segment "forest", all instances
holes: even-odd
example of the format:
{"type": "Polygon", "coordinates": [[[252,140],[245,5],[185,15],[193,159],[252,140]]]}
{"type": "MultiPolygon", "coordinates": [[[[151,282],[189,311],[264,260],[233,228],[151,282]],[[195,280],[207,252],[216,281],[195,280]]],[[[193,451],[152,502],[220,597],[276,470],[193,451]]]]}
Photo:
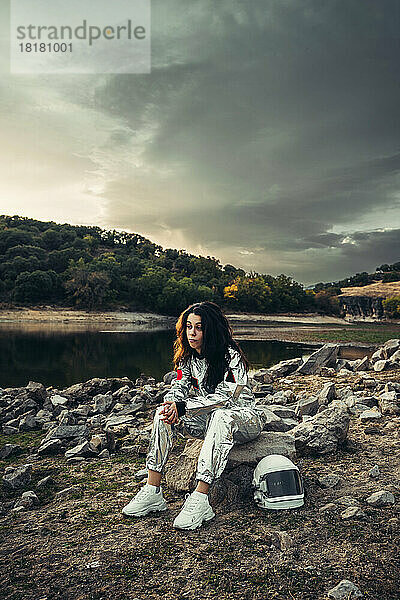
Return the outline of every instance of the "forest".
{"type": "Polygon", "coordinates": [[[110,231],[94,226],[77,226],[40,221],[24,217],[2,215],[0,219],[0,300],[1,304],[26,305],[48,304],[92,310],[109,309],[147,310],[169,315],[177,315],[190,303],[206,300],[214,301],[225,309],[258,313],[276,313],[317,311],[330,314],[339,314],[340,310],[337,295],[341,289],[333,284],[320,284],[313,290],[305,288],[284,273],[276,276],[245,271],[230,264],[223,265],[214,257],[195,256],[183,250],[163,248],[138,234],[114,230],[110,231]]]}

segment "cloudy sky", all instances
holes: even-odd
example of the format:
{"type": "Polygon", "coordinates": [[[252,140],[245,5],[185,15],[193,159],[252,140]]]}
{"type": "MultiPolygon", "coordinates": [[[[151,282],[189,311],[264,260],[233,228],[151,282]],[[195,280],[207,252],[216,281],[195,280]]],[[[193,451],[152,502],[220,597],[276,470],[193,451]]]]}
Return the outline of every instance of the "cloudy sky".
{"type": "MultiPolygon", "coordinates": [[[[152,70],[150,74],[50,75],[10,75],[6,49],[1,47],[0,114],[0,213],[78,224],[89,224],[137,232],[166,247],[184,248],[196,254],[210,255],[245,269],[275,274],[284,273],[305,284],[335,280],[363,270],[372,272],[380,263],[400,261],[399,39],[400,9],[399,0],[190,0],[152,0],[152,70]]],[[[3,24],[7,22],[7,2],[1,1],[3,24]]]]}

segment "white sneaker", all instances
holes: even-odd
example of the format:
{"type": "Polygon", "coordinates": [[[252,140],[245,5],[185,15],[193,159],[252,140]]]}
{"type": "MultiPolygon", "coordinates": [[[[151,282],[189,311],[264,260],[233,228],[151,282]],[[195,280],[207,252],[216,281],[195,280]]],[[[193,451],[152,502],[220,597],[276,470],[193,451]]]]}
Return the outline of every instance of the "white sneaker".
{"type": "Polygon", "coordinates": [[[146,483],[135,496],[122,510],[122,514],[129,516],[136,516],[134,517],[144,516],[153,511],[162,511],[167,510],[167,505],[163,496],[161,488],[159,488],[159,492],[156,491],[156,486],[153,486],[146,483]]]}
{"type": "Polygon", "coordinates": [[[196,491],[194,491],[186,500],[181,511],[175,519],[173,525],[174,528],[183,529],[195,529],[201,526],[203,522],[211,520],[215,515],[209,503],[207,495],[196,491]]]}

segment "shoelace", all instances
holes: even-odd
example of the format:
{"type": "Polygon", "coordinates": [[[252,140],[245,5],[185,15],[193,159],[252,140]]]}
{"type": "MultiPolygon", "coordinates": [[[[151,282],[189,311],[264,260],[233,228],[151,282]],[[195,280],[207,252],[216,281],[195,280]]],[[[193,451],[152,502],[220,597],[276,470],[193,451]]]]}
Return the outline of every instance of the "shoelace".
{"type": "Polygon", "coordinates": [[[185,511],[189,512],[194,512],[194,511],[198,506],[201,502],[200,498],[189,495],[186,499],[184,506],[185,511]]]}
{"type": "Polygon", "coordinates": [[[151,494],[151,492],[148,488],[144,487],[142,487],[137,494],[135,498],[138,500],[141,499],[143,499],[150,494],[151,494]]]}

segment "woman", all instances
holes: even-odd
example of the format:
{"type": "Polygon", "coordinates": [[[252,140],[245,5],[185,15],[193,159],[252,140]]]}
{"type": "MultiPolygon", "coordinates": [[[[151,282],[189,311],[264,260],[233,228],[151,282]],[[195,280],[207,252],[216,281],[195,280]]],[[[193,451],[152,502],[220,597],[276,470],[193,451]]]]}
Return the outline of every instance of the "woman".
{"type": "Polygon", "coordinates": [[[178,374],[161,407],[156,410],[147,459],[148,481],[123,510],[124,515],[143,516],[153,511],[166,510],[167,506],[160,486],[161,474],[173,442],[173,434],[178,431],[187,436],[204,439],[197,466],[197,487],[187,500],[172,526],[182,529],[194,529],[215,516],[208,500],[208,492],[211,483],[221,475],[227,463],[229,451],[235,443],[243,443],[257,438],[262,431],[264,423],[262,411],[256,410],[254,397],[248,385],[248,362],[239,346],[232,338],[232,329],[218,305],[211,302],[201,302],[188,307],[180,316],[176,326],[177,336],[174,346],[174,363],[178,374]]]}

